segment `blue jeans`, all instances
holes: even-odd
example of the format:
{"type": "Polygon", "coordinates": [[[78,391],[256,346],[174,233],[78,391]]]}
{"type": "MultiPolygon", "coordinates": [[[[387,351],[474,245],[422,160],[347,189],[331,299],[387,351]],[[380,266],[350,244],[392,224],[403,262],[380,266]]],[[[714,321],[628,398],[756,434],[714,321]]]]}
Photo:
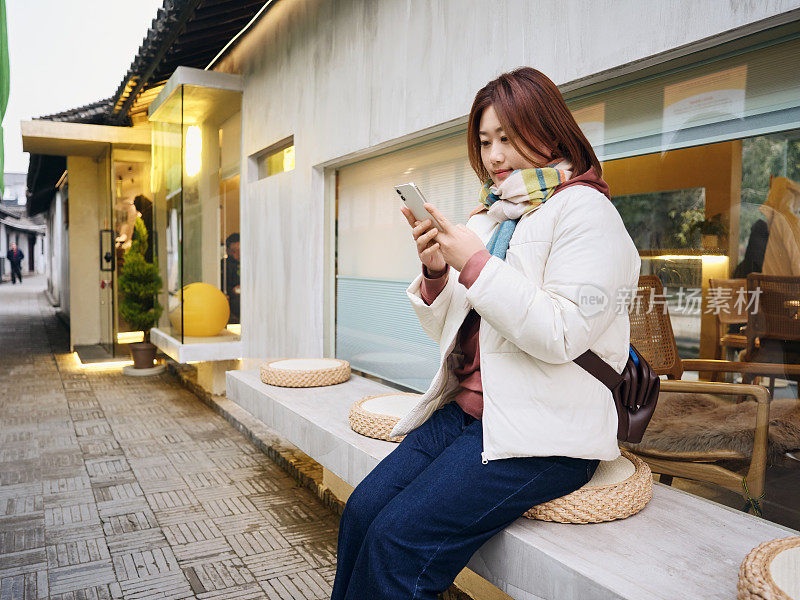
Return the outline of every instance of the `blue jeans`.
{"type": "Polygon", "coordinates": [[[449,587],[477,549],[533,506],[568,494],[587,483],[599,464],[598,460],[563,457],[525,457],[494,460],[482,465],[482,423],[464,412],[456,403],[451,402],[436,412],[429,420],[406,436],[396,449],[376,466],[353,491],[342,514],[338,538],[337,569],[331,600],[383,599],[394,600],[431,600],[449,587]]]}

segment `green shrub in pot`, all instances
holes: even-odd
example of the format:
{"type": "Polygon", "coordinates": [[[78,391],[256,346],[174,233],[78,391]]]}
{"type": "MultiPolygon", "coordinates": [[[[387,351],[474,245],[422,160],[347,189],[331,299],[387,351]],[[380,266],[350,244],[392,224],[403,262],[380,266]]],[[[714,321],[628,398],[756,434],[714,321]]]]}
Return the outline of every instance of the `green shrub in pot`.
{"type": "MultiPolygon", "coordinates": [[[[134,227],[134,233],[131,245],[124,255],[124,260],[118,281],[120,297],[120,315],[135,329],[144,331],[144,343],[149,346],[150,330],[158,321],[163,310],[157,299],[163,284],[156,262],[148,263],[145,259],[149,234],[141,218],[137,218],[134,227]]],[[[136,344],[131,344],[132,350],[136,350],[136,344]]],[[[154,357],[155,348],[153,347],[152,352],[154,357]]],[[[136,368],[142,367],[135,364],[136,368]]]]}

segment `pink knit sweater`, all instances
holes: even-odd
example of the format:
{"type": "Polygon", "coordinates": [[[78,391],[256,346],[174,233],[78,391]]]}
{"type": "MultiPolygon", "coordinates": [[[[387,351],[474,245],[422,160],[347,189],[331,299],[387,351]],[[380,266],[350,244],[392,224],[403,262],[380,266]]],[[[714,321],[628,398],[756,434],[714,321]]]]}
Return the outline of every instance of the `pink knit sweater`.
{"type": "MultiPolygon", "coordinates": [[[[477,419],[481,419],[483,408],[483,398],[480,368],[480,354],[478,340],[480,317],[475,310],[471,308],[458,333],[458,341],[464,356],[464,365],[453,370],[459,381],[460,389],[454,399],[464,411],[477,419]]],[[[468,288],[474,283],[482,269],[491,256],[488,250],[484,249],[475,253],[464,266],[459,277],[459,282],[468,288]]],[[[430,305],[446,285],[449,269],[435,278],[423,265],[423,278],[420,292],[424,302],[430,305]]]]}

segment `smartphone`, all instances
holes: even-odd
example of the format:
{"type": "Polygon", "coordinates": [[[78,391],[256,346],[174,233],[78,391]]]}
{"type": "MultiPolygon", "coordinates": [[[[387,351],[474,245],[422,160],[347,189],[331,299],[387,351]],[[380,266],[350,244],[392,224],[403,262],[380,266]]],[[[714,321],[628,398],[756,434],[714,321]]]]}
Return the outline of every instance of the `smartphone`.
{"type": "Polygon", "coordinates": [[[415,218],[419,221],[423,221],[427,219],[431,220],[434,227],[441,231],[441,226],[437,221],[424,207],[426,200],[419,189],[413,182],[395,186],[397,193],[406,206],[410,209],[415,218]]]}

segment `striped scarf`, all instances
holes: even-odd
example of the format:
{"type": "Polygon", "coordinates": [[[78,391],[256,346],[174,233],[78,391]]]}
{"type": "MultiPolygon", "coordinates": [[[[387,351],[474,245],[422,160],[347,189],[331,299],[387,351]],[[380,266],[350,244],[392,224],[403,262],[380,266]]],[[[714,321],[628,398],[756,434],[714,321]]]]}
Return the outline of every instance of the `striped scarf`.
{"type": "MultiPolygon", "coordinates": [[[[515,170],[498,186],[494,186],[491,180],[485,183],[480,192],[480,202],[488,211],[489,216],[500,224],[487,244],[487,250],[493,255],[505,260],[510,241],[518,222],[523,215],[535,210],[553,195],[555,188],[570,179],[571,170],[550,167],[515,170]]],[[[569,167],[568,163],[564,162],[556,166],[569,167]]]]}

